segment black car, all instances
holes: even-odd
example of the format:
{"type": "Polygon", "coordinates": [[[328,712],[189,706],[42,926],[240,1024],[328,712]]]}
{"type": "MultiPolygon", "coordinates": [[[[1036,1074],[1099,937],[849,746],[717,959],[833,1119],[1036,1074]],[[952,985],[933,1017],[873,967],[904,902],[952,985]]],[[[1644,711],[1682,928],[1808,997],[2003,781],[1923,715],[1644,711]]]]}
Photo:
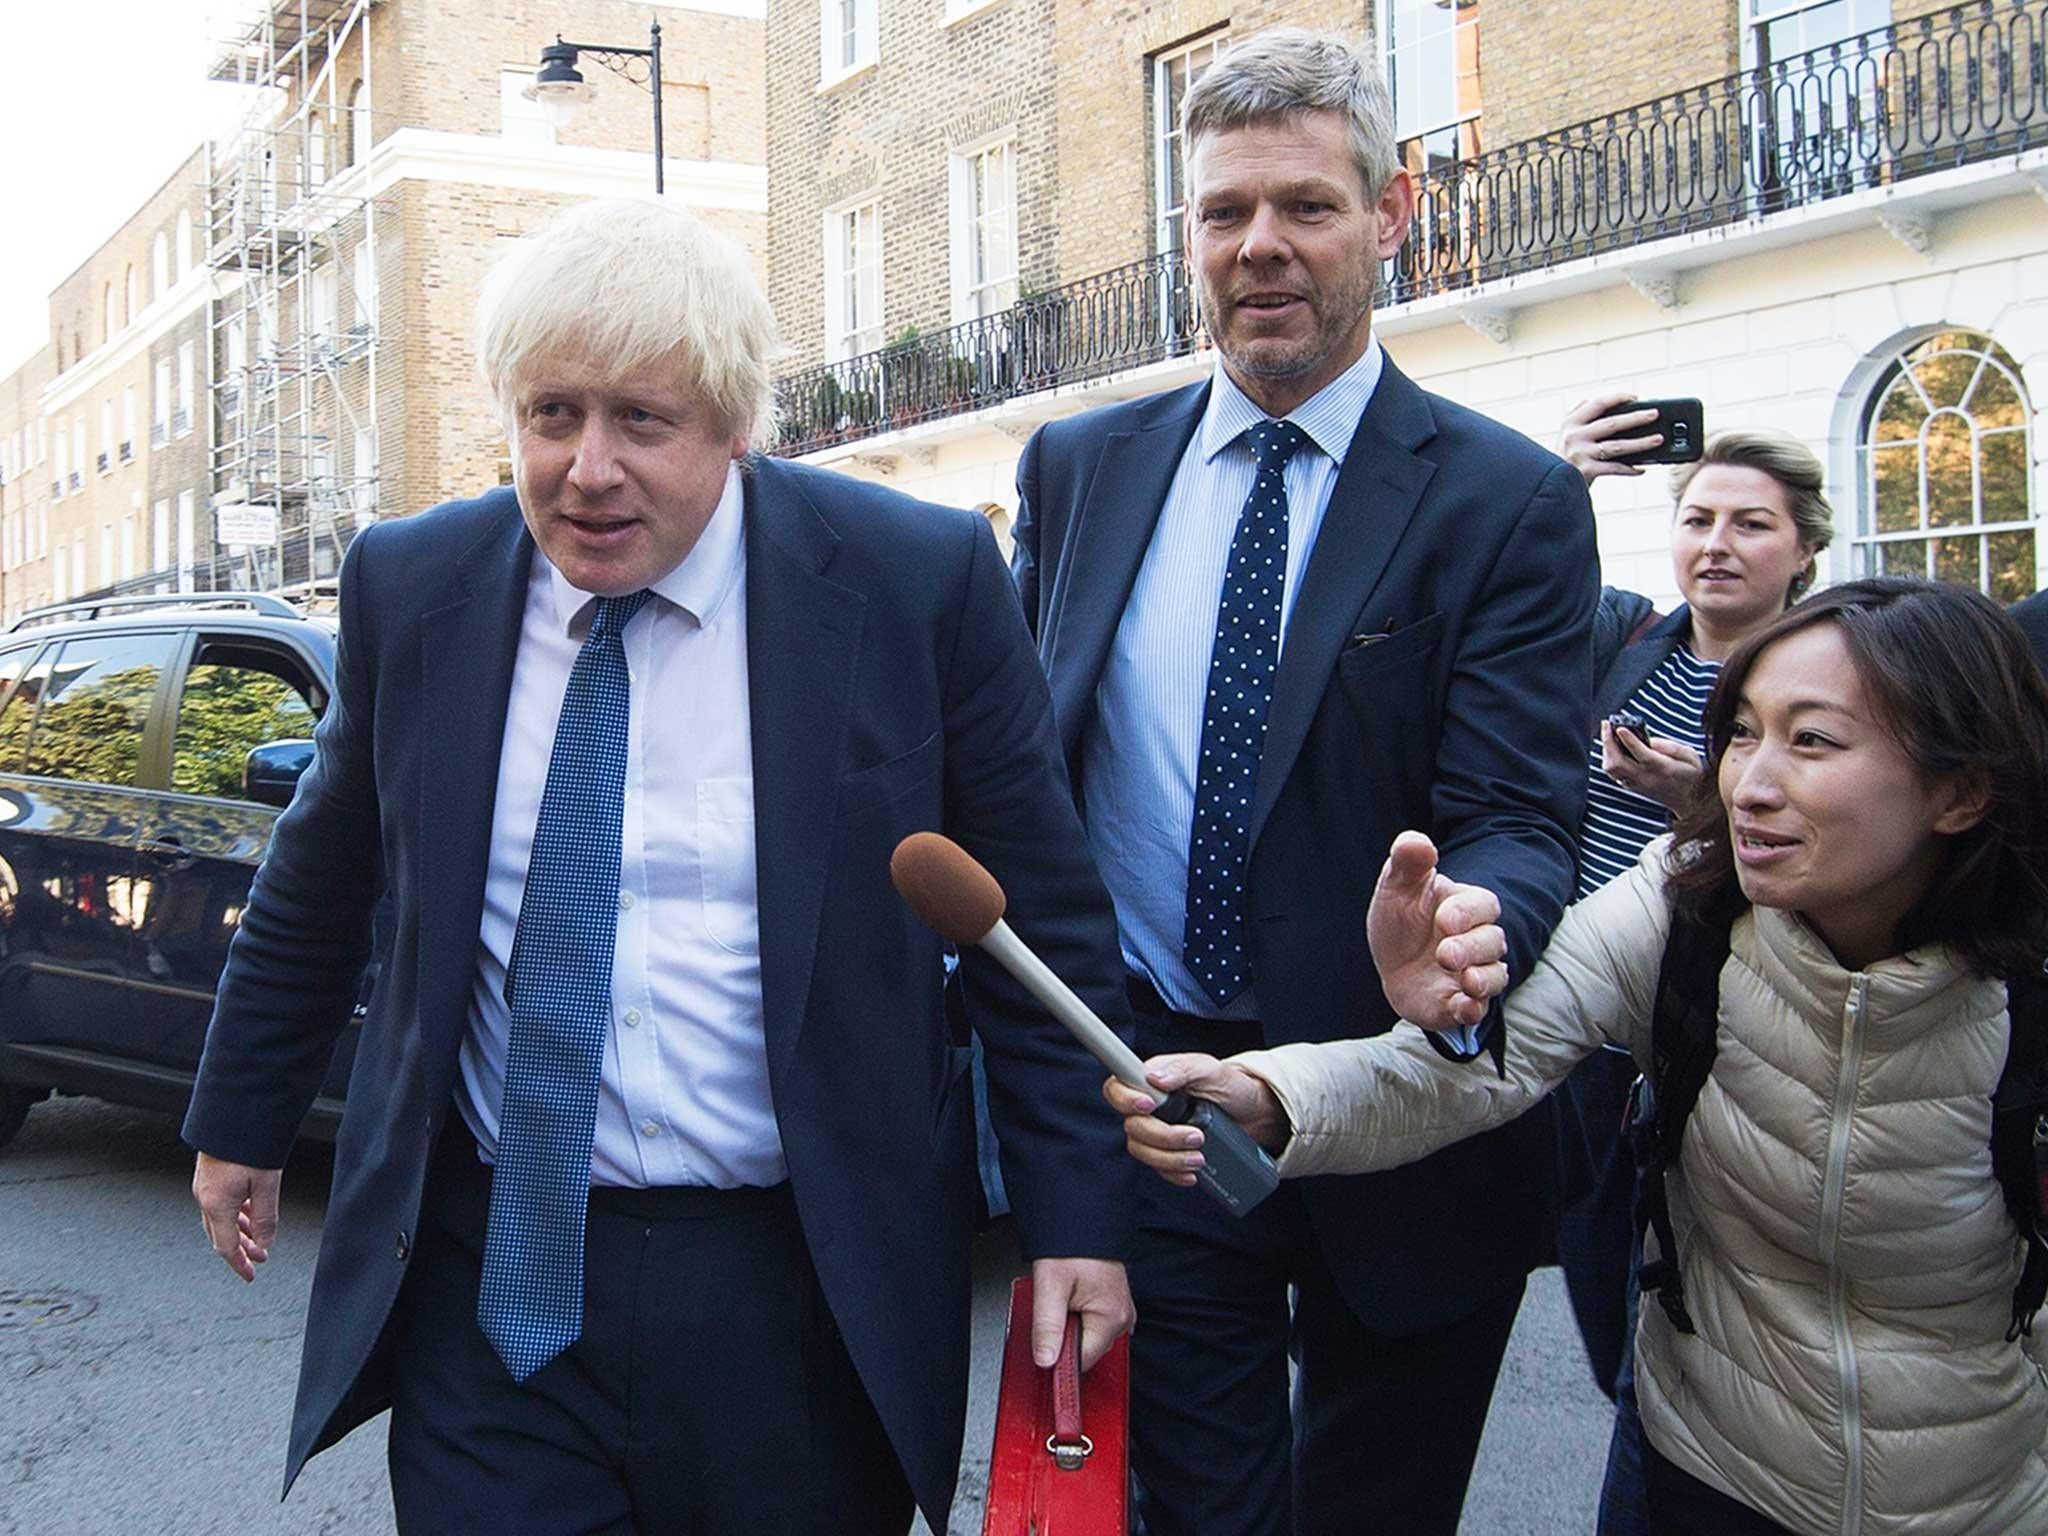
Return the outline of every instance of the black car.
{"type": "MultiPolygon", "coordinates": [[[[277,597],[244,593],[111,598],[35,610],[0,635],[0,1146],[16,1134],[31,1106],[56,1091],[181,1112],[191,1091],[226,951],[276,819],[312,756],[311,734],[331,695],[336,629],[277,597]]],[[[356,1046],[353,1023],[343,1039],[306,1129],[332,1135],[356,1046]]]]}

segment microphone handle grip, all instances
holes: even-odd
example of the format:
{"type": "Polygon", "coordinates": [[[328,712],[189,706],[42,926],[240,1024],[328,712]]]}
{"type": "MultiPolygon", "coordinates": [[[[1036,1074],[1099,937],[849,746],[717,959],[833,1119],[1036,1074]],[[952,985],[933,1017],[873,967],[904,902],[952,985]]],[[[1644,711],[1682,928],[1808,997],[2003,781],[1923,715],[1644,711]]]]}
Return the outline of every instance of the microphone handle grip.
{"type": "Polygon", "coordinates": [[[1001,963],[1113,1076],[1137,1092],[1156,1092],[1146,1083],[1142,1061],[1000,918],[978,943],[1001,963]]]}
{"type": "MultiPolygon", "coordinates": [[[[1234,1216],[1243,1216],[1279,1187],[1276,1165],[1245,1129],[1214,1104],[1177,1091],[1167,1097],[1155,1113],[1170,1122],[1192,1124],[1203,1131],[1205,1167],[1196,1174],[1199,1186],[1234,1216]]],[[[1000,918],[979,942],[1115,1077],[1135,1091],[1156,1096],[1157,1092],[1145,1079],[1142,1061],[1000,918]]]]}
{"type": "Polygon", "coordinates": [[[1249,1132],[1218,1105],[1176,1090],[1157,1106],[1154,1116],[1169,1123],[1193,1125],[1202,1131],[1204,1166],[1196,1172],[1198,1186],[1232,1214],[1241,1217],[1278,1189],[1280,1178],[1274,1160],[1255,1142],[1249,1132]]]}

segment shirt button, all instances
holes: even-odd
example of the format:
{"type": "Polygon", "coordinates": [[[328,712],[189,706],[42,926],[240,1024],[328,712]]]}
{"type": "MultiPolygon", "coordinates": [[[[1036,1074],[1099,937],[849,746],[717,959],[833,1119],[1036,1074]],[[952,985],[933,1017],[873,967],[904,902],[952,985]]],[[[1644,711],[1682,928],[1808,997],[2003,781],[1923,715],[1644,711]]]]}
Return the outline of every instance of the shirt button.
{"type": "Polygon", "coordinates": [[[642,1122],[641,1129],[644,1136],[651,1139],[659,1136],[661,1129],[658,1123],[650,1119],[642,1122]]]}
{"type": "Polygon", "coordinates": [[[622,890],[619,895],[619,905],[622,910],[630,910],[634,904],[634,896],[630,890],[622,890]]]}
{"type": "Polygon", "coordinates": [[[395,1249],[396,1257],[402,1262],[409,1258],[410,1248],[409,1234],[401,1230],[396,1237],[395,1249]]]}
{"type": "Polygon", "coordinates": [[[637,1009],[628,1008],[623,1015],[623,1022],[629,1027],[637,1027],[641,1021],[641,1014],[637,1009]]]}

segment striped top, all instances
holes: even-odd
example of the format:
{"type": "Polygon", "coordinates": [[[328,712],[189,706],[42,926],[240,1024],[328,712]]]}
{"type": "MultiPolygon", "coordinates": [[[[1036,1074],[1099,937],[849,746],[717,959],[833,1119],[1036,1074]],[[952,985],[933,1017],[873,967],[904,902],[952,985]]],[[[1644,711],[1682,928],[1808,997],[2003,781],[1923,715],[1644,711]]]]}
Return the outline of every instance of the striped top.
{"type": "MultiPolygon", "coordinates": [[[[1596,726],[1589,753],[1589,795],[1580,841],[1579,899],[1585,897],[1635,865],[1647,844],[1670,830],[1671,816],[1660,803],[1618,783],[1603,770],[1601,736],[1596,726]]],[[[1701,660],[1682,641],[1629,698],[1624,707],[1644,716],[1649,737],[1683,742],[1705,759],[1704,712],[1720,668],[1720,662],[1701,660]]]]}

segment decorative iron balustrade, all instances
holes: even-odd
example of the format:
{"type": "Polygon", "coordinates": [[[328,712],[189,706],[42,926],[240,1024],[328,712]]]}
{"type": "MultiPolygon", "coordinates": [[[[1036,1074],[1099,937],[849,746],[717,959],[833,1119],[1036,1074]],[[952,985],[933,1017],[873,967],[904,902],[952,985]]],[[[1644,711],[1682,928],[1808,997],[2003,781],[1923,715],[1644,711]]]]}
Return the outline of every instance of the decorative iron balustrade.
{"type": "MultiPolygon", "coordinates": [[[[1944,12],[1895,24],[1417,175],[1418,210],[1407,241],[1385,272],[1380,303],[1398,304],[1655,240],[1734,224],[2048,143],[2048,0],[1973,0],[1944,12]]],[[[1199,342],[1201,326],[1184,256],[1164,253],[1020,300],[1007,311],[784,376],[775,385],[783,425],[775,452],[793,456],[1185,354],[1199,342]]]]}

